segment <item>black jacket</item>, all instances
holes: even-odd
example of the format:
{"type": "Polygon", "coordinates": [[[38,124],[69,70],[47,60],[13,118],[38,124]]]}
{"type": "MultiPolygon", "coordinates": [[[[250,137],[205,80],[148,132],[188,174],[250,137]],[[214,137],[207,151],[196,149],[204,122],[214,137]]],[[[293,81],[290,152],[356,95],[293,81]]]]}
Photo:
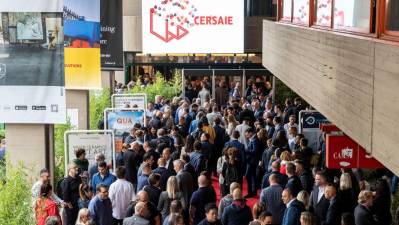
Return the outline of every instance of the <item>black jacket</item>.
{"type": "Polygon", "coordinates": [[[245,225],[252,221],[252,216],[251,209],[246,205],[245,200],[234,200],[232,204],[225,208],[225,209],[222,215],[222,224],[225,225],[245,225]]]}
{"type": "Polygon", "coordinates": [[[322,221],[321,225],[333,225],[340,224],[341,214],[341,203],[339,198],[336,197],[330,200],[330,202],[329,209],[328,207],[326,218],[324,221],[322,221]]]}
{"type": "Polygon", "coordinates": [[[319,202],[318,199],[318,193],[319,191],[318,186],[314,186],[310,196],[310,211],[314,214],[316,218],[316,222],[319,223],[325,220],[330,203],[324,196],[324,193],[320,200],[319,202]]]}
{"type": "Polygon", "coordinates": [[[68,203],[70,203],[74,206],[72,207],[78,207],[78,201],[80,197],[79,194],[79,187],[82,182],[81,178],[78,176],[74,178],[70,176],[67,176],[62,183],[62,192],[63,200],[68,203]]]}
{"type": "Polygon", "coordinates": [[[364,206],[360,204],[356,207],[354,212],[355,222],[356,225],[376,225],[378,224],[376,220],[374,218],[371,211],[364,206]]]}
{"type": "Polygon", "coordinates": [[[309,171],[303,171],[300,175],[299,173],[299,178],[301,182],[303,190],[308,191],[306,192],[311,193],[314,184],[314,180],[313,177],[309,171]]]}
{"type": "Polygon", "coordinates": [[[295,198],[296,197],[298,193],[302,190],[303,190],[301,182],[298,176],[294,175],[294,176],[288,178],[287,184],[286,184],[285,188],[289,188],[292,192],[292,194],[295,198]]]}
{"type": "Polygon", "coordinates": [[[135,185],[137,182],[137,166],[136,162],[138,158],[137,154],[133,150],[129,150],[125,152],[123,156],[124,164],[126,169],[126,173],[125,176],[126,180],[130,182],[135,185]]]}

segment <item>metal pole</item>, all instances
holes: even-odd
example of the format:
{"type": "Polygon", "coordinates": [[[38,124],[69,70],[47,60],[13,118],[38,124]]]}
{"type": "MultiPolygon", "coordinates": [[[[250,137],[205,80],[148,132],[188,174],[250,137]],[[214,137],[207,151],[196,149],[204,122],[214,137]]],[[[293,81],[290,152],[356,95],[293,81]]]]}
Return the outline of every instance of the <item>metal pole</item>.
{"type": "Polygon", "coordinates": [[[212,73],[212,98],[215,98],[215,85],[216,87],[215,82],[215,71],[213,68],[212,73]]]}
{"type": "Polygon", "coordinates": [[[276,94],[276,78],[273,74],[272,83],[272,100],[273,104],[275,104],[276,94]]]}
{"type": "Polygon", "coordinates": [[[246,93],[245,94],[246,86],[246,71],[244,68],[242,71],[242,95],[243,97],[246,93]]]}
{"type": "Polygon", "coordinates": [[[183,97],[182,95],[183,99],[185,96],[185,71],[183,67],[182,72],[182,93],[183,97]]]}

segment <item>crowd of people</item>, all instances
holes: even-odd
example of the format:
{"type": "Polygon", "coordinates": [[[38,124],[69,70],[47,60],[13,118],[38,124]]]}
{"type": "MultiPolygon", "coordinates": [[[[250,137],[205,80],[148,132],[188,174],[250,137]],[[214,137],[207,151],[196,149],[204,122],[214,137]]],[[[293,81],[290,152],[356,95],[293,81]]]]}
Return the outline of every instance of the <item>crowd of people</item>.
{"type": "Polygon", "coordinates": [[[170,102],[157,95],[155,101],[148,103],[146,114],[149,123],[145,125],[136,124],[124,141],[123,150],[116,155],[116,171],[110,172],[102,154],[96,155],[96,165],[89,165],[84,148],[76,151],[76,158],[68,166],[68,174],[54,191],[49,183],[49,170],[41,170],[40,179],[32,188],[33,204],[38,225],[53,224],[80,225],[94,224],[100,225],[272,225],[388,225],[392,223],[390,182],[383,170],[374,182],[367,182],[361,169],[330,170],[325,167],[325,143],[320,144],[320,150],[309,147],[309,140],[298,131],[297,117],[300,111],[306,108],[300,98],[287,99],[284,106],[273,103],[270,97],[270,84],[260,77],[247,81],[247,88],[243,93],[239,82],[227,86],[224,81],[220,82],[215,91],[215,96],[211,99],[209,79],[202,80],[201,88],[192,88],[197,83],[187,84],[187,97],[176,97],[170,102]],[[247,199],[257,199],[253,206],[248,204],[247,199]],[[62,206],[64,213],[57,211],[62,206]]]}

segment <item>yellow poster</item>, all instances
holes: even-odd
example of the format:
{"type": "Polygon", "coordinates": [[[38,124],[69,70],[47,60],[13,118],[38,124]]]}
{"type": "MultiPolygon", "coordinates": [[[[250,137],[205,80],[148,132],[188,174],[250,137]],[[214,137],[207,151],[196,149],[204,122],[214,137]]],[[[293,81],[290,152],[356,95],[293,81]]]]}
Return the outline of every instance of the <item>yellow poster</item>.
{"type": "Polygon", "coordinates": [[[65,48],[65,85],[67,89],[96,89],[101,88],[101,77],[100,48],[65,48]]]}
{"type": "Polygon", "coordinates": [[[65,82],[66,89],[79,89],[83,90],[92,89],[101,89],[101,77],[100,32],[100,0],[87,0],[83,1],[79,0],[65,0],[63,9],[64,11],[64,32],[65,82]]]}

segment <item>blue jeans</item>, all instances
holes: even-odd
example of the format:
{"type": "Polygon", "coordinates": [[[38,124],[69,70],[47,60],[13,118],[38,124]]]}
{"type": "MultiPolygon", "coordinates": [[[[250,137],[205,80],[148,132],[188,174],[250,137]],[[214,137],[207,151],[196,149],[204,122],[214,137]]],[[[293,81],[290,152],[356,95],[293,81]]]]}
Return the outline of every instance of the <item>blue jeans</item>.
{"type": "Polygon", "coordinates": [[[396,193],[398,185],[398,180],[399,182],[398,176],[394,175],[391,180],[391,193],[394,194],[396,193]]]}

